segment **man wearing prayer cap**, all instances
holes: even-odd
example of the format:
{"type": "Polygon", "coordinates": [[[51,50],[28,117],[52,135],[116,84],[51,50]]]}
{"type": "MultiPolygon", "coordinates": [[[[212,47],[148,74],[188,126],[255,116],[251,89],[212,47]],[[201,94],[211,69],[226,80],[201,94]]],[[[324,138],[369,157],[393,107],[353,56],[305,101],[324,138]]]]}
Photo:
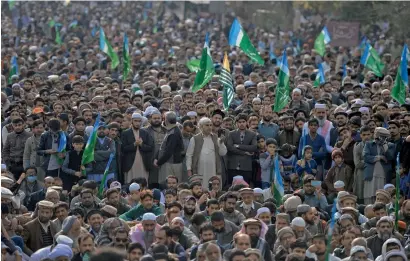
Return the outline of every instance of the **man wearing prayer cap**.
{"type": "Polygon", "coordinates": [[[147,249],[154,243],[155,239],[155,233],[159,228],[159,226],[156,221],[156,217],[154,213],[148,212],[149,213],[145,213],[142,217],[142,220],[140,224],[138,224],[131,228],[130,233],[129,232],[131,242],[137,242],[141,244],[146,249],[147,249]]]}
{"type": "Polygon", "coordinates": [[[152,165],[153,154],[154,150],[154,141],[150,135],[146,130],[142,128],[142,115],[134,112],[132,115],[131,120],[132,127],[128,129],[121,134],[122,152],[123,156],[122,163],[122,168],[125,173],[125,182],[128,183],[135,178],[144,178],[148,181],[148,174],[150,169],[152,165]]]}
{"type": "Polygon", "coordinates": [[[307,114],[305,115],[309,115],[310,111],[310,107],[309,103],[304,100],[302,94],[302,90],[299,88],[295,88],[292,92],[292,99],[289,105],[289,108],[295,110],[302,110],[307,114]]]}
{"type": "Polygon", "coordinates": [[[391,201],[391,194],[387,191],[383,189],[379,189],[377,190],[376,191],[376,202],[380,202],[386,204],[384,205],[388,205],[391,201]]]}
{"type": "Polygon", "coordinates": [[[261,252],[263,255],[264,260],[272,260],[269,246],[265,239],[266,229],[265,231],[264,224],[259,219],[251,218],[249,218],[243,222],[243,229],[245,233],[246,234],[250,237],[251,241],[251,248],[258,248],[261,252]]]}
{"type": "Polygon", "coordinates": [[[54,248],[53,249],[48,256],[48,258],[54,261],[69,261],[71,260],[73,256],[73,252],[71,248],[69,246],[62,244],[56,244],[58,245],[54,248]]]}
{"type": "Polygon", "coordinates": [[[305,220],[301,217],[297,217],[293,219],[291,223],[291,227],[293,230],[295,234],[297,239],[302,239],[302,240],[307,242],[310,241],[311,237],[311,235],[307,229],[306,228],[306,224],[305,220]]]}
{"type": "Polygon", "coordinates": [[[236,209],[245,215],[246,218],[254,218],[257,213],[257,211],[262,205],[254,200],[254,193],[253,189],[249,188],[243,188],[239,190],[239,193],[242,199],[242,201],[237,202],[236,209]]]}
{"type": "Polygon", "coordinates": [[[374,139],[366,143],[364,147],[363,156],[365,159],[369,157],[375,158],[373,162],[365,161],[364,174],[364,204],[372,204],[375,200],[375,189],[382,189],[386,183],[391,183],[393,177],[395,173],[391,163],[396,160],[395,149],[395,144],[388,141],[390,134],[388,130],[382,127],[376,127],[374,134],[374,139]]]}
{"type": "Polygon", "coordinates": [[[30,256],[30,261],[40,261],[48,257],[54,247],[59,244],[64,245],[66,245],[71,248],[73,247],[73,240],[68,237],[64,235],[61,235],[57,236],[54,244],[40,249],[38,250],[30,256]]]}
{"type": "Polygon", "coordinates": [[[54,236],[58,233],[56,225],[52,222],[50,222],[53,215],[54,205],[52,202],[43,200],[38,203],[38,217],[24,225],[24,232],[27,239],[26,243],[28,248],[34,252],[41,248],[52,245],[54,236]]]}
{"type": "MultiPolygon", "coordinates": [[[[325,104],[317,103],[316,102],[314,110],[314,118],[318,120],[318,127],[316,133],[323,137],[325,141],[326,149],[325,151],[322,151],[322,153],[325,153],[325,158],[327,155],[327,153],[332,153],[333,147],[330,141],[330,132],[334,127],[332,122],[327,119],[327,109],[325,104]]],[[[317,159],[315,157],[315,160],[318,165],[317,170],[316,179],[321,180],[323,179],[323,175],[325,168],[324,162],[323,158],[317,159]]],[[[309,122],[305,122],[303,129],[304,133],[309,134],[309,122]]],[[[305,145],[311,145],[310,143],[305,145]]],[[[326,170],[327,168],[329,166],[326,166],[326,170]]],[[[310,140],[310,138],[307,139],[310,140]]]]}
{"type": "Polygon", "coordinates": [[[62,230],[55,236],[64,235],[68,237],[73,240],[73,246],[74,248],[78,246],[78,237],[80,236],[81,230],[81,224],[80,222],[75,215],[71,215],[73,216],[69,216],[63,221],[62,226],[62,230]]]}

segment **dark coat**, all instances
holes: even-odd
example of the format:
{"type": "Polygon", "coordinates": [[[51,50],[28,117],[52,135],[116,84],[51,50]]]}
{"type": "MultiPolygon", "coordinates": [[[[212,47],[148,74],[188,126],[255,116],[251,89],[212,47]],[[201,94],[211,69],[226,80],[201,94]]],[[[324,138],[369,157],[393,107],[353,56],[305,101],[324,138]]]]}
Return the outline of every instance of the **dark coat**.
{"type": "MultiPolygon", "coordinates": [[[[122,171],[127,172],[131,169],[135,159],[136,151],[136,146],[134,145],[135,141],[134,133],[132,128],[125,130],[121,135],[122,149],[123,156],[122,163],[122,171]]],[[[147,131],[144,129],[139,129],[139,135],[143,142],[139,147],[144,164],[146,170],[148,171],[152,168],[151,161],[153,156],[152,154],[154,150],[154,141],[147,131]]]]}
{"type": "MultiPolygon", "coordinates": [[[[52,149],[52,147],[53,139],[50,131],[46,131],[41,135],[39,145],[37,149],[37,153],[39,156],[43,156],[43,162],[41,162],[41,167],[46,171],[48,167],[49,162],[51,155],[44,152],[47,150],[52,149]]],[[[66,145],[66,150],[69,150],[68,145],[66,145]]],[[[59,137],[57,140],[57,144],[59,141],[59,137]]]]}
{"type": "MultiPolygon", "coordinates": [[[[24,228],[26,236],[28,237],[26,243],[27,247],[34,252],[44,247],[46,247],[47,246],[43,244],[43,239],[41,233],[41,225],[38,219],[39,218],[37,218],[33,220],[24,225],[24,228]]],[[[53,238],[55,234],[58,233],[56,225],[52,222],[50,222],[50,228],[53,238]]]]}
{"type": "Polygon", "coordinates": [[[28,211],[34,211],[37,203],[40,201],[45,199],[45,190],[47,189],[42,189],[40,190],[35,192],[30,195],[27,201],[27,207],[28,211]]]}

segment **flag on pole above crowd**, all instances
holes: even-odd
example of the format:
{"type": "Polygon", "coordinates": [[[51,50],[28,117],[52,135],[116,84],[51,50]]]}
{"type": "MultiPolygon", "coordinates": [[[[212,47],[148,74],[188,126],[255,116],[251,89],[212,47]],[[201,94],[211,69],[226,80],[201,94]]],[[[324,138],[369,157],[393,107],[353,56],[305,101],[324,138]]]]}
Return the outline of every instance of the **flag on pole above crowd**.
{"type": "Polygon", "coordinates": [[[221,83],[223,87],[223,106],[226,111],[229,107],[234,98],[235,93],[234,88],[232,82],[232,77],[230,71],[230,67],[228,57],[226,51],[225,53],[223,63],[219,80],[221,83]]]}
{"type": "Polygon", "coordinates": [[[280,168],[279,157],[277,153],[274,160],[274,199],[275,199],[278,206],[282,204],[282,199],[285,193],[284,192],[284,187],[282,177],[280,173],[280,168]]]}
{"type": "Polygon", "coordinates": [[[325,83],[325,76],[323,67],[322,63],[319,63],[318,66],[318,71],[316,75],[316,78],[313,85],[315,86],[313,87],[318,87],[322,84],[325,83]]]}
{"type": "Polygon", "coordinates": [[[11,60],[10,61],[11,70],[9,76],[8,83],[11,84],[11,77],[14,75],[18,75],[18,67],[17,56],[12,56],[11,60]]]}
{"type": "Polygon", "coordinates": [[[342,68],[342,79],[344,79],[347,75],[347,70],[346,63],[343,63],[342,68]]]}
{"type": "Polygon", "coordinates": [[[326,26],[325,26],[320,33],[316,39],[314,43],[314,48],[320,56],[324,56],[327,44],[330,43],[331,39],[331,38],[326,26]]]}
{"type": "Polygon", "coordinates": [[[407,45],[404,45],[401,57],[400,65],[398,68],[393,88],[392,87],[391,95],[394,99],[400,103],[400,105],[404,104],[405,103],[406,95],[406,89],[408,86],[408,69],[407,71],[408,62],[407,58],[409,51],[407,45]]]}
{"type": "MultiPolygon", "coordinates": [[[[94,124],[93,129],[90,136],[84,149],[82,158],[81,165],[85,166],[85,165],[90,163],[94,161],[94,151],[97,139],[97,133],[100,123],[100,114],[98,114],[94,124]]],[[[86,175],[85,171],[83,171],[83,175],[86,175]]]]}
{"type": "Polygon", "coordinates": [[[127,35],[125,32],[123,40],[123,80],[127,79],[127,77],[131,70],[131,61],[129,53],[129,44],[127,35]]]}
{"type": "Polygon", "coordinates": [[[363,53],[361,57],[360,63],[364,65],[364,66],[372,71],[376,76],[381,77],[383,76],[384,65],[381,60],[376,50],[368,43],[366,43],[366,46],[363,53]]]}
{"type": "Polygon", "coordinates": [[[264,61],[260,55],[258,53],[256,49],[252,44],[251,40],[243,29],[241,25],[237,19],[235,19],[232,24],[229,35],[229,45],[232,46],[236,46],[240,48],[250,59],[259,64],[264,65],[264,61]]]}
{"type": "Polygon", "coordinates": [[[205,43],[202,52],[202,54],[200,62],[199,70],[196,75],[192,89],[192,91],[196,92],[197,91],[207,84],[211,79],[214,74],[215,71],[209,47],[209,33],[207,33],[206,36],[205,43]]]}
{"type": "Polygon", "coordinates": [[[193,60],[189,60],[186,64],[186,65],[191,72],[198,72],[200,68],[200,60],[198,59],[191,59],[193,60]]]}
{"type": "Polygon", "coordinates": [[[111,68],[114,69],[119,65],[119,59],[117,54],[112,47],[109,42],[105,35],[105,34],[102,28],[100,28],[100,40],[99,45],[100,43],[100,49],[110,57],[111,61],[111,68]]]}
{"type": "Polygon", "coordinates": [[[62,45],[62,39],[61,41],[60,31],[57,24],[55,24],[55,30],[56,34],[55,41],[58,45],[62,45]]]}
{"type": "Polygon", "coordinates": [[[280,68],[276,90],[275,102],[273,110],[276,112],[280,111],[288,104],[289,100],[290,85],[289,84],[290,75],[288,65],[287,59],[286,50],[284,50],[281,63],[280,68]]]}

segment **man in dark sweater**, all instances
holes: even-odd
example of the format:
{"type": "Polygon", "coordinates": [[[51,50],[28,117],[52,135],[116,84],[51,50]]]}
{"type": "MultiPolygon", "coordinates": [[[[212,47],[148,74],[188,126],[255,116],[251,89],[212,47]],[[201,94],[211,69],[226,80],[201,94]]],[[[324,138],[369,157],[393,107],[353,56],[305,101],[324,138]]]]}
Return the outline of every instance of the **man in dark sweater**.
{"type": "Polygon", "coordinates": [[[163,142],[158,153],[155,158],[153,165],[159,169],[159,181],[165,181],[168,175],[172,175],[177,176],[178,180],[182,180],[182,154],[184,150],[184,146],[181,132],[176,124],[177,118],[174,112],[170,111],[165,114],[165,123],[167,130],[167,132],[163,142]]]}

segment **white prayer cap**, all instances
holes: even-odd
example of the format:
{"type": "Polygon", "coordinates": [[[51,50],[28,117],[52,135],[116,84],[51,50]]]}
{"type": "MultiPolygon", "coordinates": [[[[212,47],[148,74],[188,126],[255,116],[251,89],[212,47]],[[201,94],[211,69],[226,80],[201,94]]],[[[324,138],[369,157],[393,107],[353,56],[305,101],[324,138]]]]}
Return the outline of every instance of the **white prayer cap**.
{"type": "Polygon", "coordinates": [[[334,188],[337,189],[343,188],[345,185],[345,183],[343,181],[339,180],[334,183],[334,188]]]}
{"type": "Polygon", "coordinates": [[[1,183],[12,184],[14,183],[14,180],[8,177],[4,176],[2,176],[1,179],[1,183]]]}
{"type": "Polygon", "coordinates": [[[66,245],[70,247],[72,247],[73,243],[73,240],[70,238],[64,235],[59,235],[56,240],[57,244],[62,244],[66,245]]]}
{"type": "Polygon", "coordinates": [[[256,97],[252,100],[252,104],[254,102],[261,102],[261,99],[257,97],[256,97]]]}
{"type": "Polygon", "coordinates": [[[8,199],[11,199],[13,197],[13,193],[8,189],[4,187],[1,187],[1,197],[8,199]]]}
{"type": "Polygon", "coordinates": [[[139,90],[135,92],[134,95],[142,95],[143,97],[144,93],[142,90],[139,90]]]}
{"type": "Polygon", "coordinates": [[[263,192],[261,188],[255,188],[253,189],[254,193],[255,194],[262,194],[263,192]]]}
{"type": "Polygon", "coordinates": [[[187,116],[191,116],[189,117],[195,116],[196,118],[197,114],[195,111],[191,111],[187,113],[187,116]]]}
{"type": "Polygon", "coordinates": [[[145,213],[142,218],[142,221],[156,221],[156,216],[152,213],[148,212],[150,213],[145,213]]]}
{"type": "Polygon", "coordinates": [[[315,109],[326,109],[326,105],[324,104],[316,103],[315,105],[315,109]]]}
{"type": "Polygon", "coordinates": [[[237,175],[239,176],[234,176],[233,179],[233,181],[238,180],[244,180],[243,177],[244,176],[237,175]]]}
{"type": "Polygon", "coordinates": [[[370,112],[369,108],[367,107],[361,107],[359,110],[359,112],[363,113],[364,112],[370,112]]]}
{"type": "Polygon", "coordinates": [[[141,119],[142,121],[142,117],[141,114],[137,113],[133,113],[132,115],[132,119],[141,119]]]}
{"type": "Polygon", "coordinates": [[[270,208],[264,207],[262,207],[257,210],[257,214],[256,216],[257,218],[260,214],[265,213],[271,213],[269,209],[270,208]]]}
{"type": "Polygon", "coordinates": [[[163,85],[160,87],[162,92],[171,92],[171,87],[168,85],[163,85]]]}
{"type": "Polygon", "coordinates": [[[297,88],[296,88],[294,89],[293,89],[292,93],[298,92],[299,94],[303,94],[302,93],[301,89],[297,88]]]}
{"type": "Polygon", "coordinates": [[[140,186],[139,184],[134,182],[135,183],[133,183],[129,186],[129,190],[130,192],[134,191],[138,191],[140,190],[140,186]]]}
{"type": "Polygon", "coordinates": [[[365,102],[361,99],[355,99],[354,102],[361,105],[365,104],[365,102]]]}
{"type": "Polygon", "coordinates": [[[292,226],[303,227],[307,226],[306,225],[306,224],[303,218],[299,217],[297,217],[293,219],[291,223],[292,226]]]}

